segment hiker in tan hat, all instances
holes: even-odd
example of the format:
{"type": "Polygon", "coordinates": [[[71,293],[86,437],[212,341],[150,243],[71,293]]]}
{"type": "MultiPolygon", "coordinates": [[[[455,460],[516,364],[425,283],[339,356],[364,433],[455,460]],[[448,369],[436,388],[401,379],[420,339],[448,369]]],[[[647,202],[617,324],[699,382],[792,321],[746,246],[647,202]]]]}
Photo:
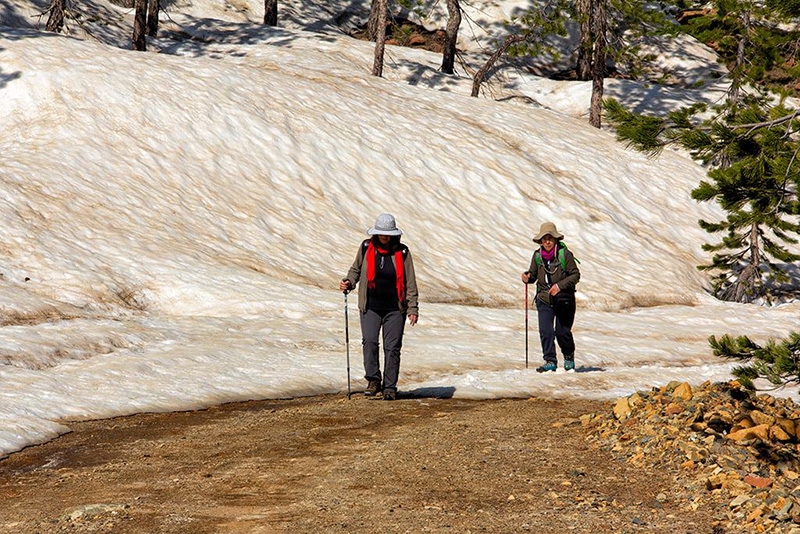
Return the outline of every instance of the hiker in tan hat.
{"type": "Polygon", "coordinates": [[[397,384],[399,373],[401,348],[406,317],[412,326],[418,321],[418,294],[413,261],[408,247],[400,242],[401,231],[397,226],[394,216],[385,213],[378,216],[374,226],[367,231],[371,238],[364,240],[347,275],[340,283],[340,290],[345,291],[353,290],[358,284],[358,297],[361,325],[365,374],[368,384],[364,394],[371,397],[383,392],[383,400],[395,400],[397,395],[397,384]],[[379,361],[379,334],[382,329],[385,360],[382,376],[379,361]]]}
{"type": "Polygon", "coordinates": [[[529,269],[521,275],[524,284],[536,283],[536,304],[540,337],[543,352],[544,364],[536,369],[539,373],[557,371],[556,340],[563,355],[565,371],[572,371],[575,367],[574,357],[575,347],[572,332],[576,308],[575,297],[575,288],[581,276],[574,256],[562,241],[563,236],[552,222],[544,222],[532,240],[541,246],[533,254],[529,269]]]}

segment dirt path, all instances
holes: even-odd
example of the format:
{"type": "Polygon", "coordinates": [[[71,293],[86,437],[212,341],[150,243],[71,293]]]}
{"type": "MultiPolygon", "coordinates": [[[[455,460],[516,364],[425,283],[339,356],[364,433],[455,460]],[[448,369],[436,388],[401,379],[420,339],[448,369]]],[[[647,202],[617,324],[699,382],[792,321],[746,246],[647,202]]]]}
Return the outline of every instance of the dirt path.
{"type": "Polygon", "coordinates": [[[50,532],[232,533],[287,532],[488,532],[497,533],[630,532],[665,533],[712,532],[712,520],[706,510],[691,511],[670,499],[670,474],[636,469],[587,443],[580,415],[611,409],[608,403],[590,401],[409,399],[387,402],[359,397],[326,396],[227,405],[197,412],[143,415],[73,424],[73,432],[43,446],[31,447],[0,462],[0,531],[21,533],[50,532]]]}

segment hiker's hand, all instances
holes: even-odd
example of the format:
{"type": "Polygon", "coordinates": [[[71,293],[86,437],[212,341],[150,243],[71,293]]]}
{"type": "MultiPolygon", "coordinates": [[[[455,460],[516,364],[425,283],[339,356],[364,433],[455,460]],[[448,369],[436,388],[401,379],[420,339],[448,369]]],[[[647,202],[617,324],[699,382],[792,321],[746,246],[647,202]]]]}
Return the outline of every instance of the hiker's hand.
{"type": "Polygon", "coordinates": [[[349,281],[345,279],[340,282],[340,290],[343,291],[348,291],[351,289],[351,285],[349,281]]]}
{"type": "Polygon", "coordinates": [[[549,290],[549,294],[550,296],[554,296],[558,294],[560,291],[560,287],[559,289],[558,284],[554,284],[549,290]]]}
{"type": "Polygon", "coordinates": [[[408,316],[409,322],[412,326],[416,324],[418,320],[418,315],[413,314],[408,316]]]}
{"type": "Polygon", "coordinates": [[[525,283],[529,283],[530,281],[530,272],[523,272],[521,276],[522,282],[525,283]]]}

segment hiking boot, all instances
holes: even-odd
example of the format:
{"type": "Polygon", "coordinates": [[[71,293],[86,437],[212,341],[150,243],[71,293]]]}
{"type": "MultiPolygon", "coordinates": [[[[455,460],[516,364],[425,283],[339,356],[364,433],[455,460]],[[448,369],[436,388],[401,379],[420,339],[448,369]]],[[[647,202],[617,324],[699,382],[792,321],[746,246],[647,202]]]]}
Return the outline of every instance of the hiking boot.
{"type": "Polygon", "coordinates": [[[392,389],[388,389],[383,392],[383,400],[390,401],[396,400],[397,396],[397,391],[392,389]]]}
{"type": "Polygon", "coordinates": [[[565,371],[573,371],[575,368],[575,364],[574,359],[566,359],[565,357],[564,363],[564,367],[565,371]]]}
{"type": "Polygon", "coordinates": [[[382,385],[381,381],[376,379],[368,380],[368,385],[364,392],[364,396],[374,396],[382,391],[382,385]]]}
{"type": "Polygon", "coordinates": [[[546,362],[545,364],[537,368],[536,371],[540,373],[549,372],[555,372],[557,368],[557,364],[553,362],[546,362]]]}

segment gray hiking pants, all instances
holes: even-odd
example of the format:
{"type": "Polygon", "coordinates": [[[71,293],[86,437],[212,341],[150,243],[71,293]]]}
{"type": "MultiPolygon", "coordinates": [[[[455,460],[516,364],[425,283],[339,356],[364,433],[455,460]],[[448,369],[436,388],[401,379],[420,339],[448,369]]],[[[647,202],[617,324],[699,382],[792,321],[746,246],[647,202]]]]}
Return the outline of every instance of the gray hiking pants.
{"type": "Polygon", "coordinates": [[[362,334],[362,340],[365,375],[366,380],[382,380],[379,359],[379,334],[382,327],[385,360],[383,378],[383,389],[396,390],[399,373],[401,351],[406,315],[400,311],[380,311],[368,310],[360,314],[362,334]]]}

